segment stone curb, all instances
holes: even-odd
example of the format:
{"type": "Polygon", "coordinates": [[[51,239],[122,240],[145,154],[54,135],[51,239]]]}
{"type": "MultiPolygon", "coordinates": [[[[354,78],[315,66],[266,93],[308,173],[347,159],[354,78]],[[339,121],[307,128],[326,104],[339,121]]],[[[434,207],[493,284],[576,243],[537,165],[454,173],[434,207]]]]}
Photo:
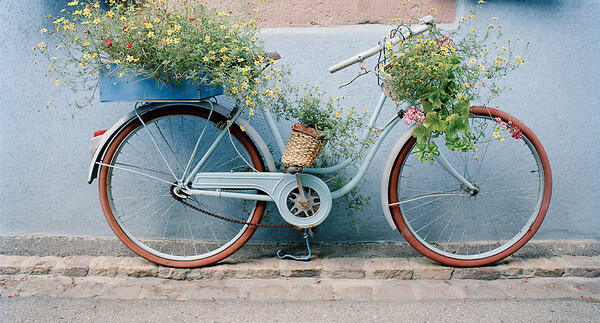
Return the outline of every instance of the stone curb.
{"type": "Polygon", "coordinates": [[[335,279],[346,279],[443,280],[460,279],[483,280],[514,279],[540,277],[580,277],[591,278],[600,277],[600,256],[564,256],[549,258],[507,260],[492,266],[469,268],[456,268],[443,266],[424,258],[342,258],[316,259],[306,262],[300,262],[270,258],[236,263],[224,262],[214,266],[190,269],[172,268],[159,266],[138,257],[102,257],[80,256],[60,257],[14,256],[0,255],[0,275],[57,275],[71,277],[128,277],[133,278],[150,277],[175,280],[188,280],[211,279],[215,280],[232,279],[314,278],[335,279]]]}

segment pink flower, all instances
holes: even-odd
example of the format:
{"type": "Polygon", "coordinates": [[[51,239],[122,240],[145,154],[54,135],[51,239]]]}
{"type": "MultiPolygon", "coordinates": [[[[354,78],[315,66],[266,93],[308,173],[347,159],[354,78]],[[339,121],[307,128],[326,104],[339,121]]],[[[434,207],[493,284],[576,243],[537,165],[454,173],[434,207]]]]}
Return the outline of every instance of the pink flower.
{"type": "Polygon", "coordinates": [[[112,39],[110,39],[106,41],[105,46],[107,47],[111,46],[113,42],[112,39]]]}
{"type": "Polygon", "coordinates": [[[418,109],[414,106],[413,106],[405,112],[404,116],[405,120],[405,124],[409,125],[413,122],[415,122],[418,126],[422,123],[425,118],[425,116],[422,110],[418,109]]]}
{"type": "Polygon", "coordinates": [[[197,19],[195,18],[189,18],[189,21],[194,21],[197,19]]]}
{"type": "Polygon", "coordinates": [[[132,43],[130,41],[126,46],[127,48],[131,48],[132,47],[132,43]]]}
{"type": "Polygon", "coordinates": [[[500,117],[496,117],[494,118],[498,125],[504,130],[508,129],[508,127],[509,127],[507,123],[503,121],[500,117]]]}
{"type": "Polygon", "coordinates": [[[125,25],[122,27],[124,31],[125,30],[130,27],[128,26],[130,25],[125,25]]]}

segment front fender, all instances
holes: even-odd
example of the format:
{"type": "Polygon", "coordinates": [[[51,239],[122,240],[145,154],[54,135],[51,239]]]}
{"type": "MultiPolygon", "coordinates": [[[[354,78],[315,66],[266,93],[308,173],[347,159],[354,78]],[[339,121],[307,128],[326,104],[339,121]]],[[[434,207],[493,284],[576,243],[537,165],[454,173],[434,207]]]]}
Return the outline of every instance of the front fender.
{"type": "MultiPolygon", "coordinates": [[[[101,136],[101,141],[92,144],[97,148],[92,147],[92,155],[91,162],[88,174],[88,183],[92,183],[95,178],[97,178],[100,164],[108,147],[113,141],[117,133],[136,119],[138,114],[143,115],[154,110],[175,105],[192,105],[211,109],[220,114],[227,116],[230,112],[230,110],[218,104],[206,101],[196,103],[182,102],[154,103],[145,105],[129,113],[123,117],[101,136]]],[[[254,142],[264,158],[268,171],[272,172],[276,171],[274,160],[268,147],[256,130],[250,125],[248,121],[238,117],[236,124],[244,127],[245,131],[254,142]]]]}
{"type": "Polygon", "coordinates": [[[390,211],[388,194],[389,188],[389,178],[391,174],[394,164],[400,152],[406,143],[412,136],[413,129],[417,126],[413,123],[406,131],[395,144],[392,149],[387,159],[382,173],[381,186],[381,201],[384,214],[388,223],[392,229],[392,230],[396,230],[397,228],[394,222],[390,211]]]}

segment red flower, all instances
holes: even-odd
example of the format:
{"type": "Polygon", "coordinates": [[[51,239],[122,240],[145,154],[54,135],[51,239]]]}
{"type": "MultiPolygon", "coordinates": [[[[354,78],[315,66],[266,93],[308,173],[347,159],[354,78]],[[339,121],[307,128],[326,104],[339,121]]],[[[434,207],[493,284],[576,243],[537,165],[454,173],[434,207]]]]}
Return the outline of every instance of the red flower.
{"type": "Polygon", "coordinates": [[[131,48],[132,47],[132,43],[130,41],[126,46],[127,48],[131,48]]]}
{"type": "Polygon", "coordinates": [[[189,21],[194,21],[197,19],[195,18],[189,18],[189,21]]]}
{"type": "Polygon", "coordinates": [[[438,48],[447,47],[450,49],[454,48],[453,47],[453,40],[446,36],[443,36],[440,41],[438,45],[438,48]]]}
{"type": "Polygon", "coordinates": [[[112,39],[110,39],[106,41],[105,46],[109,47],[110,46],[112,45],[112,39]]]}
{"type": "Polygon", "coordinates": [[[129,25],[125,25],[122,27],[124,31],[126,29],[129,28],[129,25]]]}

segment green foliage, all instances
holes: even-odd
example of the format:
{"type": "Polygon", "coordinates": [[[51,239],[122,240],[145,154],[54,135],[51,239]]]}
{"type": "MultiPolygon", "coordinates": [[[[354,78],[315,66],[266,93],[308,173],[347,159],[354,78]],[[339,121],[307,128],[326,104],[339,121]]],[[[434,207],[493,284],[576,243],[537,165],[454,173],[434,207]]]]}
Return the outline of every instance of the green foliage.
{"type": "Polygon", "coordinates": [[[324,151],[333,159],[338,160],[341,158],[358,157],[360,147],[359,146],[358,132],[364,128],[366,117],[367,117],[366,110],[358,111],[354,108],[346,108],[341,105],[343,98],[331,97],[326,97],[326,93],[319,90],[319,86],[311,87],[307,86],[303,87],[296,86],[287,88],[287,101],[281,101],[282,105],[273,107],[273,112],[280,117],[290,120],[294,120],[303,125],[314,128],[322,133],[326,141],[326,145],[324,151]]]}
{"type": "Polygon", "coordinates": [[[48,71],[57,78],[56,83],[69,86],[74,90],[88,90],[97,87],[98,71],[102,69],[117,77],[129,76],[154,78],[169,86],[180,86],[184,79],[197,83],[223,87],[227,95],[236,99],[238,105],[252,108],[266,101],[276,101],[281,90],[272,84],[282,76],[279,69],[262,70],[272,61],[264,56],[265,51],[262,43],[256,36],[258,32],[255,21],[245,22],[231,14],[208,8],[199,0],[170,1],[166,0],[150,0],[138,5],[127,5],[128,0],[109,0],[112,5],[107,11],[98,2],[90,3],[73,0],[59,17],[49,17],[52,21],[52,26],[41,30],[52,38],[53,47],[42,43],[34,48],[45,54],[52,61],[48,71]]]}
{"type": "Polygon", "coordinates": [[[433,25],[429,34],[408,38],[395,51],[390,45],[386,54],[387,64],[383,70],[387,89],[394,100],[398,102],[408,102],[416,105],[409,111],[407,119],[417,123],[418,127],[414,129],[413,134],[418,144],[413,153],[422,161],[430,161],[439,154],[438,147],[432,139],[443,136],[446,145],[449,149],[461,152],[476,149],[478,136],[471,133],[469,122],[469,110],[472,102],[477,101],[487,103],[502,91],[497,81],[508,72],[524,62],[521,58],[512,54],[516,47],[514,41],[508,40],[506,46],[499,45],[498,40],[502,36],[500,24],[491,24],[481,37],[474,28],[457,42],[453,38],[459,39],[459,31],[466,26],[470,18],[476,18],[474,10],[469,12],[468,18],[464,16],[457,30],[446,34],[433,25]]]}

